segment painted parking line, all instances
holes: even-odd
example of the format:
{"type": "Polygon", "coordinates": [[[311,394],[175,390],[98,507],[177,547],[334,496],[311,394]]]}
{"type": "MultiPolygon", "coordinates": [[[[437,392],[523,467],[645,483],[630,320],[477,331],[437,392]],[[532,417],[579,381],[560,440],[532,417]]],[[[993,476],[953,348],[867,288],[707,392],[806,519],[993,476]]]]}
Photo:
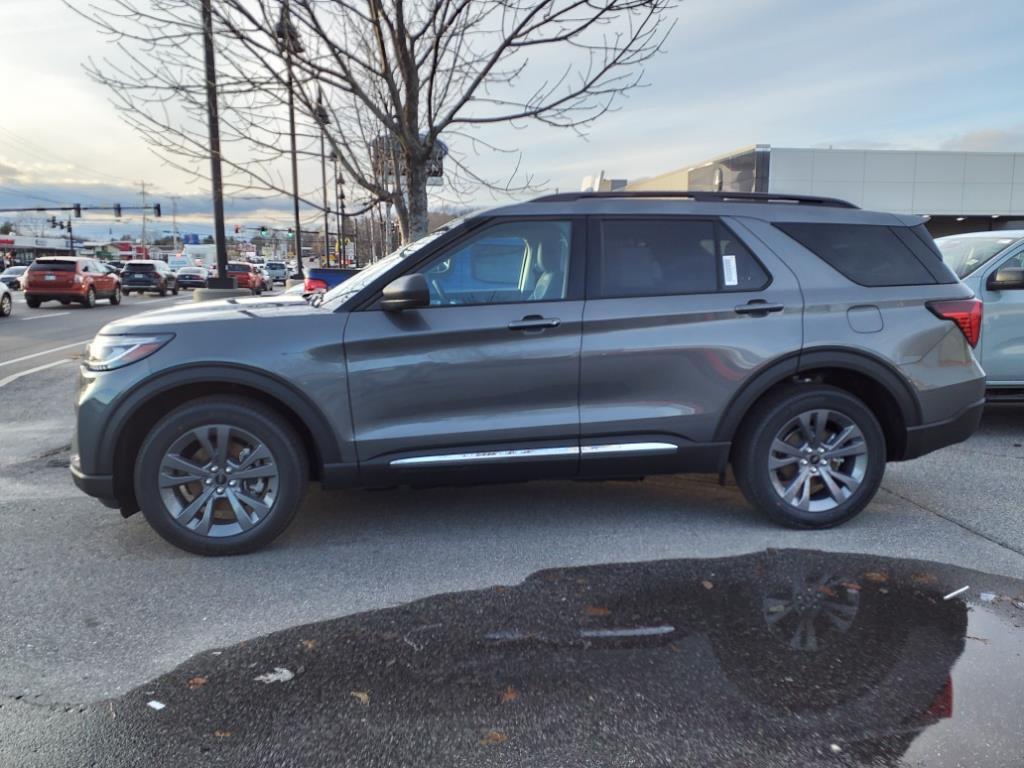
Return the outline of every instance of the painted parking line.
{"type": "Polygon", "coordinates": [[[57,361],[42,365],[10,375],[0,380],[0,388],[1,388],[25,376],[74,361],[67,359],[63,359],[57,361]]]}
{"type": "Polygon", "coordinates": [[[31,359],[68,349],[76,347],[81,347],[88,343],[89,339],[84,340],[34,353],[10,360],[6,361],[0,362],[0,367],[11,365],[31,359]]]}
{"type": "Polygon", "coordinates": [[[27,321],[57,317],[58,317],[70,314],[67,310],[62,312],[49,313],[41,315],[37,315],[30,317],[23,317],[18,319],[23,321],[27,321]]]}

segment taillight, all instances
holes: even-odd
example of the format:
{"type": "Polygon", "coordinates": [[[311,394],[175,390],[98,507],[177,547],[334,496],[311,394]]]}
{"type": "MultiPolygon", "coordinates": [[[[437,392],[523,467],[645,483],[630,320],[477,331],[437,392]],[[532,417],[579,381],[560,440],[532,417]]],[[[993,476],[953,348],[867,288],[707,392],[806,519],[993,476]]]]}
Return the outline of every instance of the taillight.
{"type": "Polygon", "coordinates": [[[983,302],[975,297],[970,299],[948,300],[928,302],[927,306],[937,317],[955,322],[964,335],[969,344],[974,348],[977,344],[980,336],[983,313],[983,302]]]}
{"type": "Polygon", "coordinates": [[[319,291],[326,291],[328,286],[324,280],[309,278],[307,277],[304,282],[304,292],[309,293],[313,293],[319,291]]]}

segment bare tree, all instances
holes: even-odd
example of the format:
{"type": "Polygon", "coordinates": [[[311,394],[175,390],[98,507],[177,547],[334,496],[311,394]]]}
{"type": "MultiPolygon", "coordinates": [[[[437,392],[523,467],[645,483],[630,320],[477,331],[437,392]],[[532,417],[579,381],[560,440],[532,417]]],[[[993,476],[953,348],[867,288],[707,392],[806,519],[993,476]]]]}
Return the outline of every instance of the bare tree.
{"type": "MultiPolygon", "coordinates": [[[[672,25],[663,23],[673,0],[359,0],[214,0],[221,107],[225,125],[224,157],[230,193],[280,193],[288,190],[281,160],[288,63],[303,117],[299,140],[303,157],[314,157],[321,129],[338,157],[347,183],[356,189],[363,208],[382,202],[393,207],[403,239],[413,239],[427,232],[430,175],[443,157],[446,185],[457,194],[481,186],[510,193],[531,186],[532,178],[522,179],[519,154],[488,141],[482,129],[499,124],[521,127],[531,121],[582,133],[643,79],[643,64],[659,51],[672,25]],[[473,157],[483,152],[510,152],[510,173],[503,179],[488,178],[473,169],[473,157]],[[326,114],[317,110],[322,89],[326,114]]],[[[92,18],[120,48],[122,55],[86,65],[91,76],[109,86],[124,116],[168,162],[197,174],[206,158],[201,119],[203,114],[201,60],[194,53],[199,35],[197,0],[99,0],[78,11],[92,18]]],[[[316,194],[307,192],[306,202],[315,206],[316,194]]]]}

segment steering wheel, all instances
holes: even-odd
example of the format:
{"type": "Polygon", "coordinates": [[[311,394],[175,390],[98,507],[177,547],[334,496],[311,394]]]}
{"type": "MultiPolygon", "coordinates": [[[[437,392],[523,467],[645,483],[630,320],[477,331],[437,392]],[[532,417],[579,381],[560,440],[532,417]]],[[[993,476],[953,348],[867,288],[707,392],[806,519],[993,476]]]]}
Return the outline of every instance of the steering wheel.
{"type": "Polygon", "coordinates": [[[430,279],[431,284],[434,289],[441,304],[444,305],[450,304],[448,298],[439,281],[435,276],[430,279]]]}

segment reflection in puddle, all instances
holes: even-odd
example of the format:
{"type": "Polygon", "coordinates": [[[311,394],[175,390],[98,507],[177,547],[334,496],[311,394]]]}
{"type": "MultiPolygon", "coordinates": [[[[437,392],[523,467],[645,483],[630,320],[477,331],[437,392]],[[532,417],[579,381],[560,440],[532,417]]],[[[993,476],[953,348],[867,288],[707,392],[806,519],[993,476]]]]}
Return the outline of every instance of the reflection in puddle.
{"type": "Polygon", "coordinates": [[[944,592],[961,585],[962,570],[875,558],[786,551],[726,559],[611,565],[540,572],[518,586],[434,597],[401,607],[300,627],[199,657],[111,705],[118,718],[102,725],[108,736],[146,755],[164,755],[170,764],[203,751],[227,764],[620,766],[691,765],[955,765],[948,741],[959,741],[964,755],[1020,756],[1023,737],[1018,729],[984,729],[1022,709],[1019,687],[1021,636],[1003,619],[1002,650],[1017,659],[989,683],[1003,688],[999,715],[960,712],[955,669],[968,641],[968,606],[962,599],[943,601],[944,592]],[[287,668],[295,678],[274,685],[253,682],[260,671],[287,668]],[[158,716],[144,708],[153,697],[168,705],[158,716]],[[199,676],[208,681],[196,689],[187,683],[199,676]],[[922,737],[939,722],[938,738],[922,737]]]}

